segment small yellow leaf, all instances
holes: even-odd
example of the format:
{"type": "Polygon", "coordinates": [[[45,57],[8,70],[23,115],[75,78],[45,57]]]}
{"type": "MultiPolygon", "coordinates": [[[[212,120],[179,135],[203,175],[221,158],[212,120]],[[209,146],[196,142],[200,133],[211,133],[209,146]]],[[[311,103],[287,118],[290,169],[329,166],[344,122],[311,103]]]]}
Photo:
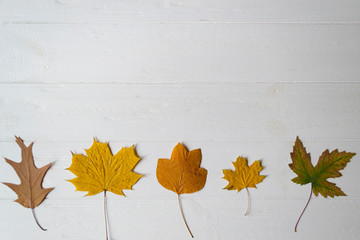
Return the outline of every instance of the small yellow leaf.
{"type": "Polygon", "coordinates": [[[132,189],[132,186],[143,176],[132,171],[135,166],[139,162],[140,158],[136,156],[133,146],[129,148],[122,148],[116,155],[112,155],[111,151],[107,143],[103,143],[99,142],[94,139],[94,143],[89,149],[85,150],[87,156],[80,154],[73,154],[72,163],[68,170],[75,174],[78,177],[68,181],[74,184],[77,191],[88,191],[87,196],[94,195],[104,191],[109,191],[119,195],[125,196],[122,190],[127,189],[132,189]]]}
{"type": "Polygon", "coordinates": [[[235,171],[223,169],[224,177],[222,177],[230,183],[224,188],[230,190],[235,190],[239,191],[245,188],[251,187],[252,188],[256,188],[256,184],[261,183],[266,176],[258,175],[263,168],[260,161],[261,160],[255,161],[249,168],[248,163],[246,158],[238,157],[236,161],[233,164],[235,168],[235,171]]]}

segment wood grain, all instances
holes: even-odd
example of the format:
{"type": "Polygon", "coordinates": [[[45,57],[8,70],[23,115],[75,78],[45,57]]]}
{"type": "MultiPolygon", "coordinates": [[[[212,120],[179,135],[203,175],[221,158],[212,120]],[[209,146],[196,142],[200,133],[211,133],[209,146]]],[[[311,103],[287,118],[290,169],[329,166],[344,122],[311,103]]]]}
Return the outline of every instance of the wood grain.
{"type": "Polygon", "coordinates": [[[237,23],[233,24],[225,23],[209,24],[187,23],[175,24],[147,23],[125,24],[121,23],[71,24],[58,23],[60,24],[0,24],[0,43],[2,47],[0,83],[76,83],[86,83],[90,82],[103,83],[187,83],[202,82],[206,83],[273,82],[359,82],[360,70],[358,66],[360,59],[360,29],[358,24],[270,24],[266,23],[250,24],[237,23]]]}
{"type": "Polygon", "coordinates": [[[0,119],[1,140],[11,141],[14,132],[26,139],[57,141],[89,140],[96,136],[114,140],[155,141],[211,141],[215,140],[234,141],[254,140],[258,141],[281,140],[294,140],[297,135],[310,140],[359,140],[358,131],[353,130],[360,128],[360,108],[358,104],[360,96],[360,83],[333,83],[329,84],[315,83],[281,83],[277,84],[255,83],[206,84],[130,84],[2,84],[0,91],[1,98],[0,106],[6,116],[0,119]]]}
{"type": "MultiPolygon", "coordinates": [[[[314,198],[295,235],[293,231],[294,224],[304,205],[310,189],[290,182],[294,175],[288,166],[291,150],[296,136],[300,136],[315,162],[324,149],[337,149],[360,153],[360,27],[360,2],[356,0],[301,0],[260,1],[254,0],[232,1],[197,0],[99,1],[58,0],[50,1],[0,0],[0,155],[20,162],[20,152],[13,140],[15,135],[20,135],[28,143],[35,141],[33,152],[37,168],[54,161],[44,181],[44,187],[56,187],[37,210],[39,219],[48,230],[45,234],[37,229],[30,213],[11,201],[17,196],[5,186],[0,186],[0,239],[87,240],[104,239],[102,208],[102,196],[84,197],[85,193],[77,192],[71,184],[64,180],[75,177],[66,169],[71,164],[71,152],[80,153],[91,146],[93,137],[109,142],[113,150],[134,144],[141,159],[135,171],[145,175],[132,190],[125,192],[126,198],[109,194],[109,216],[112,239],[184,239],[188,237],[178,209],[176,195],[164,190],[156,180],[156,159],[169,157],[174,146],[180,141],[190,149],[201,148],[203,157],[202,166],[209,170],[207,182],[203,190],[191,196],[183,195],[184,212],[196,238],[209,240],[256,239],[358,239],[359,229],[360,190],[356,186],[360,164],[357,154],[336,182],[348,196],[334,199],[314,198]],[[221,169],[229,168],[239,155],[247,157],[250,163],[261,158],[264,167],[263,174],[268,176],[256,191],[251,191],[252,211],[249,217],[242,216],[246,205],[246,194],[226,191],[221,169]]],[[[1,181],[18,183],[16,175],[3,159],[0,163],[1,181]]]]}

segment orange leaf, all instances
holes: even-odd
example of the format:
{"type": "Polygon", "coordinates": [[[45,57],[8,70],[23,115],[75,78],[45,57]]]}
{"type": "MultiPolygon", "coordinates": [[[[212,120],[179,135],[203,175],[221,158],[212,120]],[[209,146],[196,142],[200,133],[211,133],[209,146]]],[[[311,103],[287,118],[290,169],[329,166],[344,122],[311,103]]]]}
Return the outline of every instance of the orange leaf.
{"type": "Polygon", "coordinates": [[[203,168],[200,168],[201,158],[202,158],[200,149],[193,150],[189,152],[182,144],[178,143],[175,147],[173,151],[170,159],[159,159],[157,167],[157,178],[160,184],[165,188],[169,190],[173,191],[179,195],[185,193],[193,193],[200,190],[204,187],[206,180],[207,174],[207,170],[203,168]]]}
{"type": "Polygon", "coordinates": [[[193,236],[187,223],[184,216],[180,200],[180,195],[186,193],[192,193],[196,192],[200,190],[204,187],[206,180],[207,174],[207,170],[203,168],[200,168],[201,158],[202,158],[200,149],[193,150],[189,152],[182,144],[178,143],[175,147],[173,151],[170,159],[159,159],[156,172],[158,181],[163,187],[174,192],[178,194],[178,200],[181,213],[186,226],[191,236],[193,236]]]}

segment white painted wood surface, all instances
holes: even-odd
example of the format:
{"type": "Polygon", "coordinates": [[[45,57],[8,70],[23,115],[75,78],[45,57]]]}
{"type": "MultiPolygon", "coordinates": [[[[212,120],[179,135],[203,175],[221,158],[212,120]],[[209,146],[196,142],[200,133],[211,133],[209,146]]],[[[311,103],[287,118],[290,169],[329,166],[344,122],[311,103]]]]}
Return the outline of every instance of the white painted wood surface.
{"type": "MultiPolygon", "coordinates": [[[[145,175],[134,187],[134,191],[126,191],[126,198],[109,193],[109,211],[111,239],[190,239],[180,216],[175,194],[162,188],[157,182],[155,174],[157,158],[168,157],[177,142],[184,142],[190,149],[201,148],[203,155],[202,166],[209,170],[206,187],[198,193],[183,196],[184,211],[196,239],[359,239],[360,203],[359,176],[360,168],[359,155],[355,156],[343,172],[343,177],[334,180],[348,196],[334,199],[313,198],[301,222],[297,234],[293,232],[294,225],[308,197],[310,186],[300,186],[289,181],[295,176],[288,166],[294,140],[298,134],[315,160],[325,148],[351,151],[360,154],[360,2],[356,0],[337,1],[333,0],[223,1],[199,0],[191,1],[159,0],[138,1],[20,0],[0,0],[0,155],[15,160],[20,161],[20,150],[14,141],[14,135],[19,135],[29,143],[35,140],[34,153],[37,166],[56,162],[45,178],[44,187],[57,187],[37,210],[40,221],[49,231],[43,232],[36,227],[29,210],[12,201],[17,196],[4,185],[0,185],[0,239],[68,239],[79,240],[104,239],[102,195],[86,197],[65,180],[74,177],[66,168],[71,164],[71,151],[81,153],[92,144],[92,137],[109,142],[114,153],[124,146],[134,145],[142,159],[136,168],[137,172],[145,175]],[[256,189],[251,189],[252,203],[250,217],[243,216],[246,205],[246,193],[222,190],[226,183],[222,178],[222,168],[230,168],[238,155],[247,156],[250,162],[262,159],[267,177],[256,189]]],[[[2,160],[0,164],[0,181],[19,182],[14,170],[2,160]]]]}

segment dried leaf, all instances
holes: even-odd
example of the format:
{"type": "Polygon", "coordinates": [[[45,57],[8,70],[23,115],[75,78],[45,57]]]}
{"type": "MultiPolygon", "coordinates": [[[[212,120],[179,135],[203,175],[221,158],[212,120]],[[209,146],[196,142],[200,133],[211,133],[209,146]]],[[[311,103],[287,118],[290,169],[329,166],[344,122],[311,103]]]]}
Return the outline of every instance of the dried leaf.
{"type": "MultiPolygon", "coordinates": [[[[50,192],[55,188],[43,188],[42,185],[43,179],[47,171],[51,167],[52,163],[46,165],[39,169],[35,167],[32,150],[33,144],[32,142],[27,148],[23,141],[20,137],[16,137],[16,142],[21,149],[22,161],[18,163],[5,158],[6,162],[12,166],[16,172],[21,181],[20,185],[9,183],[3,183],[13,190],[18,196],[18,200],[14,200],[19,203],[24,207],[33,209],[41,204],[49,192],[50,192]]],[[[45,230],[39,224],[33,210],[34,217],[37,223],[41,229],[45,230]]]]}
{"type": "Polygon", "coordinates": [[[193,150],[189,152],[182,144],[178,143],[175,147],[173,151],[170,159],[159,159],[156,172],[158,181],[163,187],[174,192],[178,194],[179,206],[185,223],[188,229],[191,236],[193,236],[187,224],[183,214],[182,207],[180,201],[180,195],[186,193],[192,193],[196,192],[200,190],[204,187],[206,180],[207,174],[207,170],[203,168],[200,168],[201,159],[202,157],[200,149],[193,150]]]}
{"type": "Polygon", "coordinates": [[[247,215],[249,211],[250,199],[249,192],[247,187],[256,188],[256,184],[261,183],[266,176],[262,175],[258,175],[263,168],[261,165],[260,159],[251,164],[249,168],[247,159],[239,156],[235,162],[233,162],[234,168],[235,166],[235,171],[224,169],[223,170],[224,177],[223,178],[229,182],[225,189],[232,190],[237,190],[238,192],[245,188],[247,190],[248,198],[248,207],[245,215],[247,215]]]}
{"type": "Polygon", "coordinates": [[[344,152],[346,151],[340,152],[336,149],[330,153],[329,150],[325,150],[321,155],[317,164],[315,167],[312,165],[310,155],[303,146],[301,140],[297,137],[291,156],[293,163],[289,164],[289,166],[298,176],[291,180],[294,182],[303,185],[311,183],[313,191],[316,197],[319,193],[325,197],[330,196],[330,197],[339,196],[345,196],[341,189],[334,184],[327,181],[328,178],[336,178],[342,176],[342,175],[339,171],[345,168],[346,165],[355,154],[356,153],[344,152]]]}
{"type": "MultiPolygon", "coordinates": [[[[350,160],[355,154],[350,152],[339,152],[337,149],[331,152],[329,150],[325,150],[321,155],[315,167],[312,165],[311,160],[310,154],[306,152],[306,149],[303,145],[300,139],[297,137],[291,154],[292,162],[289,166],[298,176],[292,179],[293,182],[298,184],[303,185],[310,183],[312,188],[310,196],[308,202],[305,207],[304,212],[311,198],[313,191],[316,197],[319,193],[326,198],[328,196],[332,197],[337,196],[345,196],[345,193],[334,183],[327,181],[328,178],[336,178],[342,176],[342,175],[339,171],[345,168],[345,167],[350,160]]],[[[295,231],[296,231],[298,223],[302,215],[302,213],[295,227],[295,231]]]]}
{"type": "Polygon", "coordinates": [[[129,148],[122,148],[116,155],[112,155],[111,151],[107,143],[103,143],[99,142],[94,139],[93,145],[89,149],[85,150],[87,156],[80,154],[73,154],[72,163],[68,170],[75,174],[78,177],[68,181],[74,184],[77,191],[86,191],[88,192],[86,196],[94,195],[104,191],[109,191],[119,195],[125,196],[122,190],[131,190],[133,185],[143,176],[132,171],[135,166],[139,162],[140,158],[136,156],[133,146],[129,148]]]}
{"type": "Polygon", "coordinates": [[[193,150],[189,152],[182,144],[178,143],[175,147],[173,151],[170,159],[159,159],[157,167],[157,178],[160,184],[165,188],[169,190],[173,191],[179,195],[185,193],[193,193],[200,190],[204,187],[206,180],[207,174],[207,170],[203,168],[200,168],[201,158],[202,158],[200,149],[193,150]]]}
{"type": "Polygon", "coordinates": [[[224,188],[230,190],[235,190],[239,191],[245,188],[251,187],[252,188],[256,188],[256,184],[261,183],[266,176],[258,175],[263,168],[260,161],[261,160],[255,161],[249,168],[248,163],[246,158],[238,157],[236,161],[237,162],[233,162],[234,168],[235,166],[235,171],[223,169],[224,177],[222,177],[230,183],[224,188]]]}
{"type": "Polygon", "coordinates": [[[101,143],[94,139],[93,145],[89,149],[85,150],[87,156],[80,154],[73,154],[72,163],[68,170],[75,174],[77,177],[68,181],[75,185],[77,191],[87,191],[86,196],[89,196],[104,192],[104,212],[106,232],[106,239],[109,239],[108,232],[106,198],[106,192],[109,191],[119,195],[124,195],[123,190],[131,190],[133,185],[143,176],[132,171],[140,159],[136,154],[133,146],[129,148],[122,148],[117,154],[113,155],[107,143],[101,143]]]}

